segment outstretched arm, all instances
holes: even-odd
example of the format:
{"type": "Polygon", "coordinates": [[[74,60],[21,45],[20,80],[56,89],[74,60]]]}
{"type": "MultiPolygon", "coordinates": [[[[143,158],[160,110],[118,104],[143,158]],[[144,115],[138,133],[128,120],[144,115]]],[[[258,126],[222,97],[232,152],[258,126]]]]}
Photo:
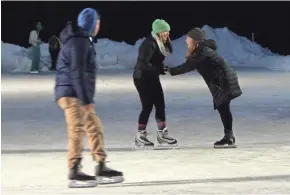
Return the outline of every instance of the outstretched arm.
{"type": "Polygon", "coordinates": [[[171,68],[168,69],[169,73],[173,76],[182,74],[187,73],[196,69],[197,65],[200,63],[201,59],[200,57],[192,57],[192,56],[188,58],[185,63],[182,64],[178,66],[171,68]]]}

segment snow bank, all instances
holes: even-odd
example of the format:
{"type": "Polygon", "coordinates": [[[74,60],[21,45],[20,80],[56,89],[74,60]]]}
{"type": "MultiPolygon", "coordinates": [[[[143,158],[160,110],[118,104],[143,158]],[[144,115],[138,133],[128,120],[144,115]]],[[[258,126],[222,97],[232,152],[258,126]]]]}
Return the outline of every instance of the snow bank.
{"type": "MultiPolygon", "coordinates": [[[[247,39],[248,38],[241,37],[231,31],[227,27],[214,29],[206,25],[202,27],[205,31],[208,38],[214,39],[217,43],[218,49],[218,53],[225,58],[225,60],[235,67],[260,68],[265,68],[270,70],[285,71],[290,71],[290,56],[281,56],[273,53],[268,49],[262,47],[258,44],[247,39]]],[[[115,42],[108,39],[99,39],[97,44],[95,45],[97,53],[97,61],[101,69],[108,68],[133,68],[137,60],[138,48],[144,38],[143,38],[136,41],[135,45],[130,45],[123,42],[115,42]]],[[[29,72],[31,65],[31,54],[30,50],[19,46],[1,42],[1,68],[2,72],[9,72],[13,71],[24,72],[29,72]]],[[[185,39],[186,35],[172,41],[174,51],[173,55],[166,58],[165,63],[170,66],[174,66],[184,62],[186,50],[185,39]]],[[[47,44],[43,44],[41,47],[41,62],[40,66],[42,71],[47,71],[51,63],[47,44]]]]}
{"type": "MultiPolygon", "coordinates": [[[[217,51],[220,55],[224,57],[226,61],[230,63],[233,67],[240,68],[238,67],[255,68],[265,68],[270,70],[285,71],[290,71],[290,56],[281,56],[277,54],[272,53],[269,49],[261,47],[259,44],[255,43],[244,37],[239,36],[231,31],[227,28],[220,28],[214,29],[209,26],[205,25],[202,29],[206,32],[206,36],[208,39],[212,39],[216,41],[218,47],[217,51]]],[[[180,38],[173,41],[174,53],[166,59],[167,64],[171,65],[175,65],[184,62],[184,56],[186,52],[186,47],[185,43],[186,35],[185,35],[180,38]]]]}
{"type": "MultiPolygon", "coordinates": [[[[32,58],[31,53],[31,49],[29,49],[15,45],[1,42],[1,71],[4,72],[29,72],[31,68],[32,58]]],[[[48,71],[50,66],[51,61],[50,56],[48,50],[48,46],[49,45],[45,44],[41,46],[41,51],[40,70],[43,71],[48,71]]]]}

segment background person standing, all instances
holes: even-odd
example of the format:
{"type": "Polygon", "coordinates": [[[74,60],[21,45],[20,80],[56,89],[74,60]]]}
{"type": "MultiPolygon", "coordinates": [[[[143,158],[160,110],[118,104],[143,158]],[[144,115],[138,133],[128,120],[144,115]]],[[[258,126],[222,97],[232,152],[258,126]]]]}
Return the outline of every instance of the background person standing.
{"type": "Polygon", "coordinates": [[[32,50],[32,62],[31,69],[30,73],[38,73],[39,69],[40,60],[41,54],[40,46],[42,43],[41,39],[39,38],[39,34],[42,29],[43,28],[41,23],[39,22],[37,22],[36,27],[36,29],[31,31],[30,33],[29,40],[29,44],[31,44],[32,50]]]}

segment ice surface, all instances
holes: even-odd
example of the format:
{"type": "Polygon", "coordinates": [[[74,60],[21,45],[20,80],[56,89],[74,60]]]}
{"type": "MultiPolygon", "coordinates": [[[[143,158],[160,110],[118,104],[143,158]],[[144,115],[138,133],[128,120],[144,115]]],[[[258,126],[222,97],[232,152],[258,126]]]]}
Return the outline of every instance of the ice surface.
{"type": "MultiPolygon", "coordinates": [[[[290,56],[280,56],[271,52],[270,50],[263,48],[256,43],[252,42],[246,38],[238,36],[227,28],[220,28],[214,29],[209,26],[203,26],[208,38],[214,39],[217,43],[218,47],[218,52],[230,63],[235,67],[249,67],[262,68],[279,71],[290,71],[290,56]]],[[[101,69],[130,69],[135,65],[137,58],[138,48],[144,38],[136,41],[135,45],[130,45],[123,42],[115,42],[108,39],[100,39],[96,45],[95,45],[97,53],[97,61],[101,69]]],[[[26,72],[30,71],[31,63],[31,51],[28,49],[7,43],[1,42],[1,68],[2,72],[26,72]]],[[[173,55],[166,58],[166,64],[170,66],[175,66],[184,62],[184,57],[186,52],[185,35],[180,38],[172,41],[174,51],[173,55]]],[[[51,63],[47,44],[43,44],[41,47],[41,71],[47,71],[51,63]]]]}
{"type": "MultiPolygon", "coordinates": [[[[103,186],[91,189],[67,189],[66,149],[67,141],[63,112],[56,105],[53,98],[54,75],[50,73],[44,73],[37,75],[31,75],[19,73],[2,74],[1,94],[2,102],[1,115],[2,119],[2,164],[1,175],[2,191],[3,195],[22,194],[155,194],[272,194],[290,194],[290,133],[289,129],[290,123],[289,99],[290,95],[290,73],[246,70],[238,71],[241,86],[244,93],[242,97],[232,101],[232,110],[234,117],[234,128],[239,148],[231,150],[214,150],[212,146],[213,142],[222,137],[223,132],[221,123],[217,112],[213,110],[210,94],[201,77],[196,73],[191,73],[181,76],[161,76],[165,94],[168,126],[171,134],[178,139],[181,146],[189,148],[185,150],[143,151],[131,151],[134,136],[136,131],[137,119],[140,109],[140,103],[132,81],[132,72],[124,69],[107,69],[101,71],[97,81],[95,98],[96,104],[96,111],[101,118],[104,125],[105,141],[109,156],[110,166],[124,171],[127,180],[122,184],[103,186]]],[[[148,128],[150,139],[156,140],[156,128],[153,112],[148,128]]],[[[90,173],[94,172],[90,154],[85,153],[84,164],[84,170],[90,173]]]]}
{"type": "MultiPolygon", "coordinates": [[[[16,155],[12,154],[7,154],[2,157],[2,169],[1,173],[2,181],[2,195],[30,194],[40,195],[41,194],[49,194],[53,195],[64,194],[158,194],[166,195],[189,194],[290,194],[290,188],[289,159],[289,149],[278,147],[269,148],[247,149],[243,148],[234,150],[222,150],[204,149],[176,151],[153,151],[131,152],[111,152],[108,160],[112,161],[109,165],[117,169],[124,171],[126,179],[124,183],[87,189],[67,189],[67,183],[66,153],[48,153],[42,154],[36,153],[16,155]]],[[[83,163],[85,172],[92,174],[94,165],[91,160],[90,154],[86,153],[83,163]]]]}

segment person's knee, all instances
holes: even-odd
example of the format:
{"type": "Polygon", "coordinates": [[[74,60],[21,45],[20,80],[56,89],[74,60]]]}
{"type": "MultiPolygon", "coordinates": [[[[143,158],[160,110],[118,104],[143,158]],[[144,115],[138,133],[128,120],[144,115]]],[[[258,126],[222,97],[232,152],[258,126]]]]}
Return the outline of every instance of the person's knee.
{"type": "Polygon", "coordinates": [[[160,96],[156,98],[155,101],[154,106],[156,110],[156,112],[163,112],[165,109],[165,104],[164,97],[162,96],[160,96]]]}
{"type": "Polygon", "coordinates": [[[157,99],[154,104],[155,109],[158,110],[164,110],[165,108],[165,104],[164,99],[157,99]]]}
{"type": "Polygon", "coordinates": [[[144,106],[143,104],[142,111],[143,113],[150,114],[153,108],[153,104],[145,104],[144,106]]]}
{"type": "Polygon", "coordinates": [[[221,113],[224,113],[229,111],[230,110],[229,105],[228,103],[223,103],[225,104],[220,105],[217,110],[221,113]]]}
{"type": "Polygon", "coordinates": [[[98,133],[103,135],[103,125],[100,118],[94,113],[93,112],[92,116],[94,124],[98,132],[98,133]]]}
{"type": "Polygon", "coordinates": [[[89,110],[83,110],[82,108],[82,113],[83,117],[82,120],[84,124],[84,127],[87,133],[92,134],[96,133],[97,134],[103,134],[103,126],[101,120],[96,114],[93,107],[89,110]]]}

